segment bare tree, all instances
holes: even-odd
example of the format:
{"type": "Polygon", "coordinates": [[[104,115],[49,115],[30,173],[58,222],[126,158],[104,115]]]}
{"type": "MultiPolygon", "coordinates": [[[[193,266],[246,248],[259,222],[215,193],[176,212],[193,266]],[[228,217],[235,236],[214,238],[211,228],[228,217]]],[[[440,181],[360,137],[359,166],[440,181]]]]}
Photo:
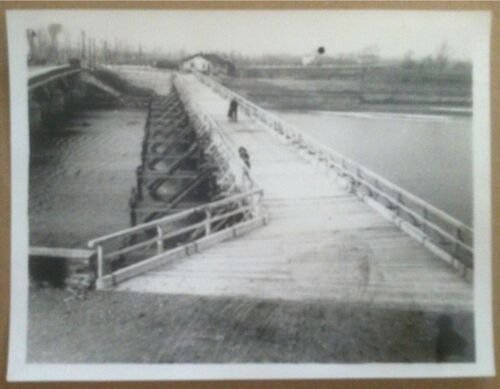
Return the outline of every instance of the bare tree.
{"type": "Polygon", "coordinates": [[[37,58],[35,39],[37,35],[35,31],[31,29],[29,29],[25,32],[27,32],[27,36],[29,47],[28,64],[31,64],[36,63],[36,56],[37,58]]]}
{"type": "Polygon", "coordinates": [[[450,51],[447,42],[443,42],[438,51],[436,55],[436,64],[438,68],[438,69],[443,70],[447,68],[450,60],[450,51]]]}
{"type": "Polygon", "coordinates": [[[59,34],[62,30],[62,25],[60,24],[50,24],[48,27],[48,31],[50,36],[51,42],[51,52],[50,59],[53,61],[58,62],[59,58],[58,47],[58,36],[59,34]]]}

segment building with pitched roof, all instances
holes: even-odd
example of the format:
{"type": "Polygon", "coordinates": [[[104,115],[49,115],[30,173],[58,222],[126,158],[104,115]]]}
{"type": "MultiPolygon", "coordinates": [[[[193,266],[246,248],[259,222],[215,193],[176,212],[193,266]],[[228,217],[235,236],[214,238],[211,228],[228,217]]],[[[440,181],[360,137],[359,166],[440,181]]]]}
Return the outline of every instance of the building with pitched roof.
{"type": "Polygon", "coordinates": [[[216,54],[210,54],[198,53],[182,60],[179,66],[181,71],[197,71],[208,74],[217,75],[221,74],[225,75],[234,76],[236,70],[235,65],[231,62],[227,60],[216,54]]]}

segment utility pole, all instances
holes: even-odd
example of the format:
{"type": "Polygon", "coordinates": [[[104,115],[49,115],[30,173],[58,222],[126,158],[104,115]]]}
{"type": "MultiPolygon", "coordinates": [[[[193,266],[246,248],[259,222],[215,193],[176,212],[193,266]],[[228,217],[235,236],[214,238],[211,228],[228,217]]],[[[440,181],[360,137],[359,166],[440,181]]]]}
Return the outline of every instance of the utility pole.
{"type": "Polygon", "coordinates": [[[115,63],[119,63],[119,43],[117,38],[115,36],[114,43],[114,61],[115,63]]]}
{"type": "Polygon", "coordinates": [[[81,35],[82,48],[81,57],[81,63],[83,67],[86,59],[86,35],[84,30],[82,30],[81,35]]]}
{"type": "Polygon", "coordinates": [[[103,62],[107,64],[108,64],[109,59],[108,56],[108,44],[106,40],[104,40],[103,45],[103,62]]]}
{"type": "Polygon", "coordinates": [[[92,67],[92,41],[90,37],[87,38],[88,52],[88,65],[91,69],[92,67]]]}
{"type": "Polygon", "coordinates": [[[65,30],[64,34],[65,38],[65,50],[64,48],[65,54],[65,62],[67,63],[72,56],[71,38],[70,35],[69,31],[65,30]]]}
{"type": "Polygon", "coordinates": [[[96,38],[93,38],[93,62],[94,69],[96,68],[97,64],[97,49],[96,38]]]}
{"type": "Polygon", "coordinates": [[[36,34],[34,30],[28,29],[27,32],[27,37],[29,45],[30,50],[29,57],[29,63],[36,63],[36,53],[35,40],[36,34]]]}
{"type": "Polygon", "coordinates": [[[82,30],[81,33],[81,59],[83,60],[85,57],[85,31],[82,30]]]}

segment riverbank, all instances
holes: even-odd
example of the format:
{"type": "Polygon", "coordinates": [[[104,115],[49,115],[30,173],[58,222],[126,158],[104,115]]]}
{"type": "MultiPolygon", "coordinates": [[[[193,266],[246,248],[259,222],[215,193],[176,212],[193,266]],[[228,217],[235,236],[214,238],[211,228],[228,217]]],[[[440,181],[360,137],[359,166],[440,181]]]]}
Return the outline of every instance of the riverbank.
{"type": "MultiPolygon", "coordinates": [[[[29,304],[28,361],[40,363],[181,363],[318,362],[322,363],[403,362],[435,362],[435,355],[438,313],[383,308],[372,306],[354,306],[325,301],[299,302],[232,297],[210,297],[175,295],[162,295],[99,291],[89,292],[85,300],[72,300],[64,290],[45,288],[30,290],[29,304]]],[[[473,313],[450,314],[457,331],[468,342],[463,361],[473,361],[473,313]]]]}
{"type": "Polygon", "coordinates": [[[285,78],[250,78],[222,77],[220,81],[229,88],[267,109],[279,110],[352,111],[363,112],[367,111],[422,114],[470,115],[472,111],[472,104],[470,87],[461,83],[442,82],[438,83],[397,82],[390,83],[379,80],[361,82],[360,78],[350,77],[315,80],[308,80],[285,78]]]}

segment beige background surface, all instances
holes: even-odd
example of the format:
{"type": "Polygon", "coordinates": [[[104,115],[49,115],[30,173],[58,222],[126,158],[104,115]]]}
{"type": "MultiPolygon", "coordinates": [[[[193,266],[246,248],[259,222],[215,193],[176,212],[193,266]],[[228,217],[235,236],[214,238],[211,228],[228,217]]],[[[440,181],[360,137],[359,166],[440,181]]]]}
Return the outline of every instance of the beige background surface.
{"type": "Polygon", "coordinates": [[[500,279],[500,178],[498,173],[500,168],[500,130],[498,126],[500,119],[500,2],[334,2],[235,2],[105,2],[21,2],[7,1],[0,4],[0,388],[139,388],[216,388],[220,387],[242,389],[270,387],[275,388],[347,388],[351,389],[366,388],[390,389],[395,388],[415,389],[420,388],[453,388],[496,389],[500,388],[500,377],[479,379],[361,380],[280,381],[171,382],[156,382],[140,383],[136,382],[106,383],[54,383],[8,384],[5,380],[6,376],[10,291],[10,200],[9,99],[5,10],[13,9],[69,8],[106,9],[140,9],[144,8],[163,9],[181,8],[226,9],[283,9],[288,8],[309,9],[376,9],[491,10],[493,14],[491,73],[492,140],[493,242],[493,259],[494,327],[497,371],[500,371],[499,349],[500,319],[500,286],[494,281],[500,279]]]}

